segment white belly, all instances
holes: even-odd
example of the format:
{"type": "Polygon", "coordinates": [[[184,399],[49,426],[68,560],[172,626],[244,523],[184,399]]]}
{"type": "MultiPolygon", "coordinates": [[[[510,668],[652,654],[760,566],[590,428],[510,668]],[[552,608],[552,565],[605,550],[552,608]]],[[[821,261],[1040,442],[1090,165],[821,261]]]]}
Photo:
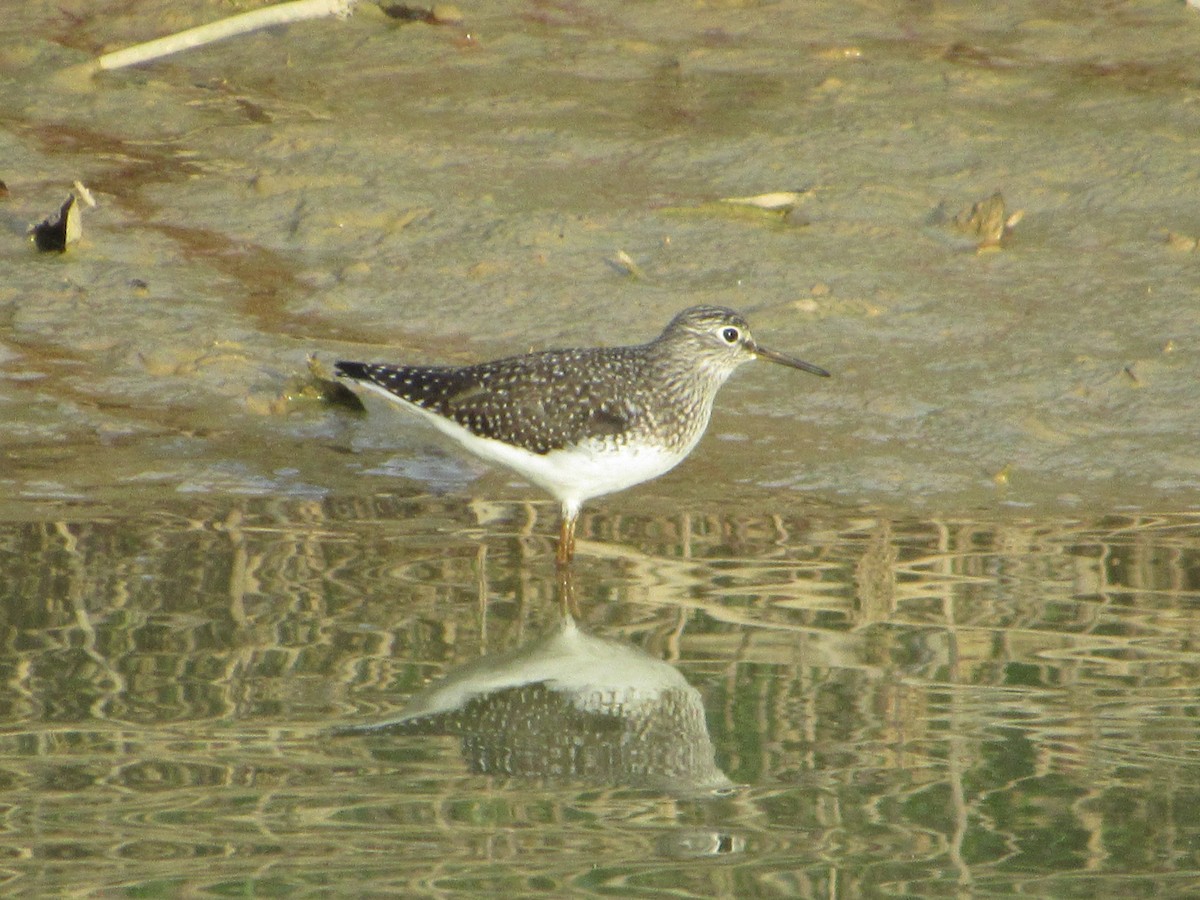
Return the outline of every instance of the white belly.
{"type": "Polygon", "coordinates": [[[606,454],[600,444],[553,451],[544,455],[533,454],[500,444],[493,458],[507,465],[550,493],[566,505],[575,508],[588,499],[621,490],[657,477],[675,467],[684,458],[654,446],[630,444],[623,447],[618,455],[610,449],[606,454]],[[519,454],[518,459],[511,459],[512,454],[519,454]]]}
{"type": "Polygon", "coordinates": [[[361,386],[385,397],[394,404],[416,414],[480,458],[506,466],[548,492],[569,509],[575,511],[588,499],[624,489],[659,476],[675,467],[690,451],[695,442],[681,453],[668,451],[655,445],[630,443],[623,446],[619,455],[610,449],[612,445],[598,441],[572,448],[538,454],[492,439],[477,436],[459,424],[401,399],[385,389],[367,382],[358,382],[361,386]]]}

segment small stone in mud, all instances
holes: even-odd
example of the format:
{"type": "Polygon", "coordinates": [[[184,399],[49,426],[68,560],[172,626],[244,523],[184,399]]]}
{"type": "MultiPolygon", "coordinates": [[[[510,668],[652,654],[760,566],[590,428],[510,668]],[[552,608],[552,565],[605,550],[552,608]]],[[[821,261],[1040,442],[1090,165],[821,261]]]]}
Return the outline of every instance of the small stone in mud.
{"type": "Polygon", "coordinates": [[[1200,241],[1195,237],[1174,232],[1169,232],[1167,236],[1167,245],[1173,250],[1184,252],[1195,252],[1200,246],[1200,241]]]}
{"type": "Polygon", "coordinates": [[[1002,194],[998,191],[986,199],[974,203],[970,209],[962,211],[954,218],[953,223],[959,230],[977,239],[977,250],[998,249],[1003,239],[1009,235],[1023,216],[1023,211],[1019,210],[1009,214],[1002,194]]]}
{"type": "Polygon", "coordinates": [[[405,22],[428,22],[432,14],[431,9],[410,6],[406,4],[381,4],[381,9],[387,16],[405,22]]]}
{"type": "Polygon", "coordinates": [[[41,223],[30,229],[35,245],[40,252],[64,252],[68,245],[79,240],[82,234],[81,215],[73,193],[61,206],[57,215],[48,217],[41,223]]]}
{"type": "Polygon", "coordinates": [[[404,22],[421,22],[433,25],[442,25],[461,24],[465,18],[458,8],[451,4],[435,4],[430,8],[416,7],[401,3],[393,4],[382,5],[381,9],[388,16],[404,22]]]}
{"type": "Polygon", "coordinates": [[[644,273],[628,253],[623,250],[618,250],[615,256],[607,260],[610,266],[619,273],[632,279],[637,280],[644,279],[644,273]]]}
{"type": "Polygon", "coordinates": [[[331,374],[313,355],[307,359],[307,372],[305,376],[294,379],[292,384],[286,389],[283,398],[287,401],[316,401],[360,413],[365,412],[365,407],[360,398],[343,383],[334,379],[331,374]]]}
{"type": "Polygon", "coordinates": [[[720,202],[730,204],[755,207],[763,210],[787,212],[800,203],[807,192],[803,191],[779,191],[750,196],[722,198],[720,202]]]}

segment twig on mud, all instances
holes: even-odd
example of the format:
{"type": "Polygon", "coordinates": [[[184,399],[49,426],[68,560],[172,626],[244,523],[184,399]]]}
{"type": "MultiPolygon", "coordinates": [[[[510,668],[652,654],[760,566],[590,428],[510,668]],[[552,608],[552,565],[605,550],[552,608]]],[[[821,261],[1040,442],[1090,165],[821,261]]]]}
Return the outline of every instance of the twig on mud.
{"type": "Polygon", "coordinates": [[[329,16],[344,18],[350,15],[358,0],[294,0],[240,14],[106,54],[93,61],[73,68],[88,76],[102,70],[116,69],[139,64],[192,48],[262,28],[329,16]]]}

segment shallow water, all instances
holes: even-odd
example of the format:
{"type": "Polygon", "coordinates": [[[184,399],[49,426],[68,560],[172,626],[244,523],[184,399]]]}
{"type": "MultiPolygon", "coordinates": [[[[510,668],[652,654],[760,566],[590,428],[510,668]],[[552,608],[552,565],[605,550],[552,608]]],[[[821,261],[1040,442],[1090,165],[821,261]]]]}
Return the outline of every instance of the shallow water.
{"type": "Polygon", "coordinates": [[[574,583],[579,639],[558,644],[560,588],[553,574],[552,525],[523,503],[476,505],[415,495],[320,501],[264,499],[172,504],[150,514],[79,516],[6,525],[0,535],[5,577],[3,755],[6,885],[23,893],[320,893],[328,888],[358,892],[639,892],[670,888],[691,896],[1110,895],[1136,883],[1140,892],[1179,896],[1196,888],[1200,730],[1194,685],[1200,669],[1200,518],[1135,516],[1056,521],[847,517],[836,512],[588,517],[574,583]],[[395,721],[413,692],[449,680],[454,701],[425,702],[406,731],[334,735],[334,729],[395,721]]]}
{"type": "Polygon", "coordinates": [[[364,5],[350,20],[291,26],[85,81],[61,73],[95,54],[245,8],[144,2],[119,7],[23,2],[0,25],[0,371],[0,785],[0,875],[6,894],[664,894],[679,896],[1183,895],[1200,892],[1197,732],[1200,458],[1196,451],[1197,283],[1200,15],[1183,4],[493,3],[454,26],[401,25],[364,5]],[[379,403],[359,415],[321,400],[307,358],[464,362],[549,346],[645,341],[682,307],[702,301],[744,309],[759,341],[833,370],[828,382],[756,363],[724,387],[707,437],[685,465],[657,481],[587,505],[573,577],[554,576],[555,507],[507,474],[487,471],[379,403]],[[24,232],[60,205],[75,178],[97,195],[80,243],[61,255],[35,253],[24,232]],[[997,191],[1023,216],[998,249],[981,249],[952,219],[997,191]],[[803,195],[788,215],[734,209],[716,200],[790,189],[803,195]]]}

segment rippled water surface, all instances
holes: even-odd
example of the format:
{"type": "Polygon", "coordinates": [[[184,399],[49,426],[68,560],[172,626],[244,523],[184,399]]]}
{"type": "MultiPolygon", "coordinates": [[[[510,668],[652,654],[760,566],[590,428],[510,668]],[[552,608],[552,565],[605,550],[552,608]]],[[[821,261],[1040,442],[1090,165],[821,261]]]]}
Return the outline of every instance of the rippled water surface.
{"type": "Polygon", "coordinates": [[[554,574],[549,507],[502,502],[486,510],[418,495],[319,501],[261,500],[166,506],[134,516],[72,516],[4,525],[0,538],[5,583],[2,764],[6,885],[29,894],[321,893],[328,888],[359,892],[675,892],[686,896],[1109,895],[1134,882],[1149,892],[1180,897],[1200,879],[1200,732],[1195,687],[1200,670],[1200,519],[1145,515],[1057,521],[851,517],[836,513],[587,518],[574,578],[562,585],[554,574]],[[572,592],[579,611],[565,624],[560,610],[572,592]]]}

